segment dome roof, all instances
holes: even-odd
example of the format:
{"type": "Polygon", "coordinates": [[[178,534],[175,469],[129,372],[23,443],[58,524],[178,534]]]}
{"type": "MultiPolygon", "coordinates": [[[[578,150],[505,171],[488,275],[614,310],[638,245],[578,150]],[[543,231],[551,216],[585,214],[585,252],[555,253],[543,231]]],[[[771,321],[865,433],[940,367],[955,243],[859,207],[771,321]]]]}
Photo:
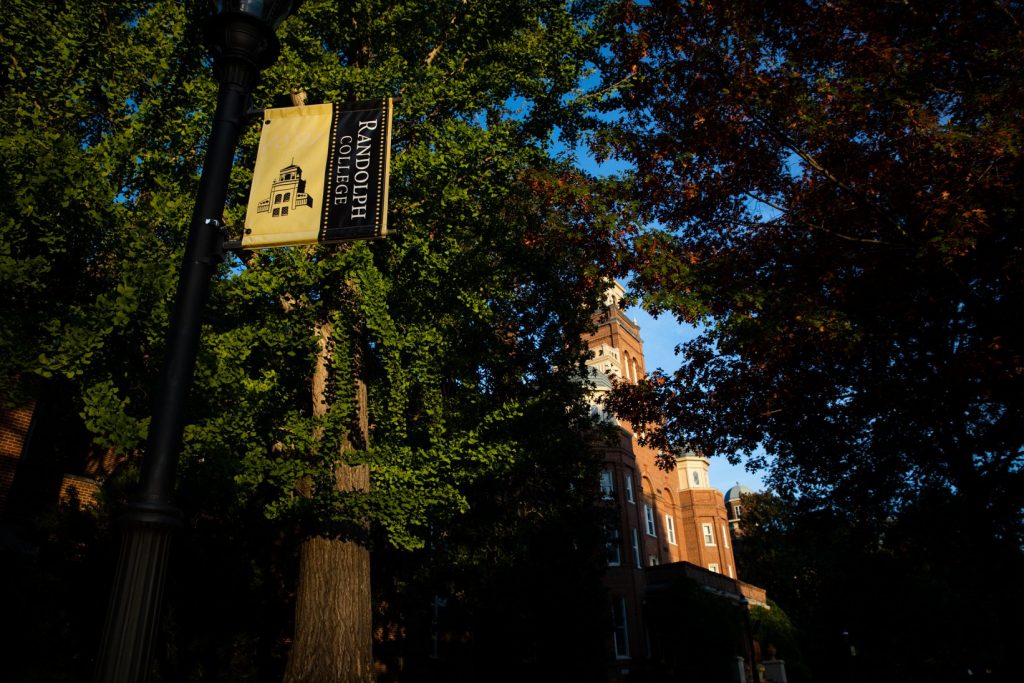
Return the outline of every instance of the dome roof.
{"type": "Polygon", "coordinates": [[[738,483],[726,491],[725,496],[725,501],[727,502],[736,501],[740,499],[742,495],[755,493],[754,491],[746,486],[738,483]]]}

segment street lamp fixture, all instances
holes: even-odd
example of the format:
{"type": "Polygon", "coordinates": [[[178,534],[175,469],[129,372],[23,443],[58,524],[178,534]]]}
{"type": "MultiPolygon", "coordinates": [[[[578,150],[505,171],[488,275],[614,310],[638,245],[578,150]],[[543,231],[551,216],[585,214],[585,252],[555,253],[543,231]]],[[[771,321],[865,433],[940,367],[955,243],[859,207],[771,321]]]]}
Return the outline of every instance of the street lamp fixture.
{"type": "Polygon", "coordinates": [[[206,41],[215,60],[215,70],[241,62],[257,69],[267,68],[276,60],[279,50],[275,29],[300,4],[301,0],[237,0],[219,1],[211,0],[212,16],[206,27],[206,41]]]}
{"type": "Polygon", "coordinates": [[[261,21],[273,31],[297,8],[302,0],[211,0],[210,4],[212,12],[216,17],[229,13],[237,13],[244,14],[261,21]]]}
{"type": "Polygon", "coordinates": [[[184,406],[194,373],[203,312],[209,293],[209,283],[222,257],[224,240],[220,223],[226,197],[228,181],[239,136],[246,122],[250,95],[258,81],[260,70],[274,63],[280,49],[274,30],[298,5],[300,0],[236,0],[210,3],[213,13],[207,26],[206,36],[219,86],[218,98],[168,330],[166,353],[137,491],[118,520],[122,530],[121,548],[95,678],[101,683],[144,683],[148,677],[152,644],[158,622],[171,538],[181,526],[181,513],[173,504],[174,479],[184,426],[184,406]]]}

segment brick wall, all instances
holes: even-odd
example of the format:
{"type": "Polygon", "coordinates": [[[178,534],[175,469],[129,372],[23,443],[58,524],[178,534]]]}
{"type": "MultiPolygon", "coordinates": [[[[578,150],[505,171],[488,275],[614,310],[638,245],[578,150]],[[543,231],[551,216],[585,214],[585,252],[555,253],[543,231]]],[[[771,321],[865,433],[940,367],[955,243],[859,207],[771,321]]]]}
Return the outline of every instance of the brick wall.
{"type": "Polygon", "coordinates": [[[0,514],[4,510],[31,426],[35,406],[34,401],[23,407],[13,408],[0,407],[0,514]]]}
{"type": "Polygon", "coordinates": [[[99,492],[99,482],[92,478],[68,474],[64,474],[59,493],[59,500],[62,505],[76,505],[81,508],[97,506],[97,496],[99,492]]]}

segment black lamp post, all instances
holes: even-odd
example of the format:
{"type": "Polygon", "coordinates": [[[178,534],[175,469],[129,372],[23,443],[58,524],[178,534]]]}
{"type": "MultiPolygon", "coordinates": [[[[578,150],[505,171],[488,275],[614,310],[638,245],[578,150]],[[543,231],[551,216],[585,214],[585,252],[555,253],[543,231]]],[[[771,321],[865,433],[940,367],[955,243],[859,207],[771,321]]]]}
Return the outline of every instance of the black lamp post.
{"type": "Polygon", "coordinates": [[[222,257],[223,236],[220,227],[230,171],[238,139],[245,122],[250,93],[257,83],[260,71],[274,62],[280,48],[274,31],[301,0],[229,0],[210,3],[213,14],[207,28],[207,42],[214,59],[214,73],[220,84],[218,98],[168,332],[166,356],[152,418],[147,449],[143,461],[139,490],[118,520],[122,527],[122,544],[95,677],[100,683],[141,683],[148,679],[152,644],[161,607],[170,540],[181,525],[181,515],[171,500],[184,423],[184,403],[193,378],[203,311],[208,296],[210,279],[222,257]]]}

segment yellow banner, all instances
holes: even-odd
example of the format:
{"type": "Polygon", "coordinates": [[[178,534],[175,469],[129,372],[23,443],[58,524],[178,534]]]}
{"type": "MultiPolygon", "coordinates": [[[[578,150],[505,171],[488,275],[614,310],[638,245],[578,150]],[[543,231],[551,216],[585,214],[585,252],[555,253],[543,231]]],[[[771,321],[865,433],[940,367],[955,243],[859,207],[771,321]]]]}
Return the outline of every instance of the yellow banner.
{"type": "Polygon", "coordinates": [[[391,99],[340,105],[327,104],[266,110],[247,211],[242,247],[250,249],[379,238],[387,235],[387,200],[391,134],[391,99]]]}

